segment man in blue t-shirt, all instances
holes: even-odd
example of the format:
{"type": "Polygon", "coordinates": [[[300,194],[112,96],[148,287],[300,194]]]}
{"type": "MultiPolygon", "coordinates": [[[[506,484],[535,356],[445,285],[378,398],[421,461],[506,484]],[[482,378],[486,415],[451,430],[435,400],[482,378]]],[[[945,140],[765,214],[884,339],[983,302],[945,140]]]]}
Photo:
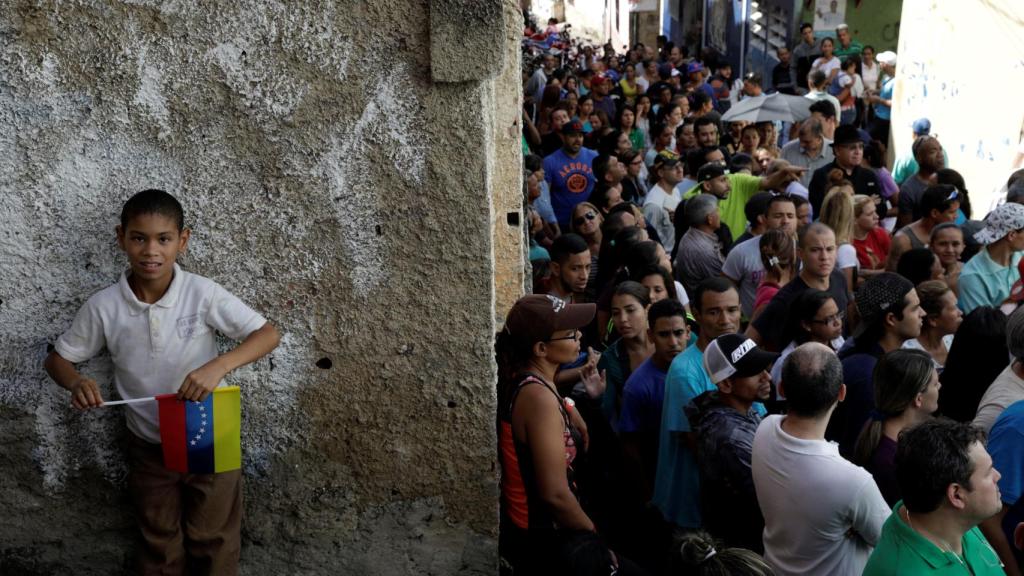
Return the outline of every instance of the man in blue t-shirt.
{"type": "MultiPolygon", "coordinates": [[[[696,440],[684,408],[704,392],[717,389],[704,366],[704,350],[716,337],[737,332],[740,326],[740,306],[738,293],[731,281],[723,277],[711,277],[698,285],[691,301],[694,317],[700,329],[700,335],[695,346],[690,347],[671,362],[666,378],[659,439],[658,460],[653,501],[668,522],[682,528],[701,528],[699,475],[695,454],[696,440]]],[[[766,413],[763,404],[757,403],[753,406],[762,416],[766,413]]]]}
{"type": "Polygon", "coordinates": [[[652,492],[657,462],[658,434],[660,427],[666,374],[674,358],[686,348],[690,333],[686,320],[686,310],[677,299],[668,298],[651,305],[648,314],[648,337],[654,344],[655,352],[631,374],[624,384],[622,403],[619,419],[619,428],[627,458],[632,462],[630,468],[638,478],[637,485],[643,488],[645,502],[649,501],[652,492]]]}
{"type": "Polygon", "coordinates": [[[576,117],[569,122],[565,123],[561,130],[563,144],[562,148],[546,157],[543,164],[545,179],[549,183],[551,201],[559,226],[564,230],[568,230],[571,216],[574,207],[588,198],[596,182],[592,167],[593,160],[597,157],[597,152],[583,147],[584,134],[582,122],[576,117]]]}

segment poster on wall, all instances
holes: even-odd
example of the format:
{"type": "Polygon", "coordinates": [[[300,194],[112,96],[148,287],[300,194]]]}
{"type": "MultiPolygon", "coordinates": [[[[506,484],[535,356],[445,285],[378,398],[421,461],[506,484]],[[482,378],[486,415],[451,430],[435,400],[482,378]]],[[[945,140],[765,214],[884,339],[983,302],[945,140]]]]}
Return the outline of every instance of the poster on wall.
{"type": "Polygon", "coordinates": [[[835,30],[837,26],[845,21],[845,16],[847,0],[815,0],[815,12],[814,29],[817,31],[835,30]]]}
{"type": "Polygon", "coordinates": [[[715,49],[722,54],[726,54],[728,50],[727,33],[729,21],[729,8],[732,0],[709,0],[707,8],[707,45],[715,49]]]}

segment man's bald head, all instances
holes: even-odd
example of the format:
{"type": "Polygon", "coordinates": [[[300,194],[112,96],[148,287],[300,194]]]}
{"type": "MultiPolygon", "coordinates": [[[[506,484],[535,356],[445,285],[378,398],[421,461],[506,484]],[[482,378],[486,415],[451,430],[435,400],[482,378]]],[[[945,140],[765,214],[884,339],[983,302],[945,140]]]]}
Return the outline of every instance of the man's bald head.
{"type": "Polygon", "coordinates": [[[782,383],[791,413],[803,418],[819,418],[826,414],[838,402],[843,382],[842,365],[834,352],[822,344],[810,342],[797,347],[786,359],[782,368],[782,383]]]}

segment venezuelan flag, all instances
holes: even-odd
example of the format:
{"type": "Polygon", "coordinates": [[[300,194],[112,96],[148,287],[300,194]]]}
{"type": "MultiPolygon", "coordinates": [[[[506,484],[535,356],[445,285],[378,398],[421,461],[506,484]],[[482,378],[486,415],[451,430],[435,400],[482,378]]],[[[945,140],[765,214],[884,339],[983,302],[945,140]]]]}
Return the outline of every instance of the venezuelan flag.
{"type": "Polygon", "coordinates": [[[165,467],[178,472],[204,474],[229,471],[239,469],[241,465],[240,426],[240,392],[237,386],[218,388],[202,402],[179,401],[174,393],[156,396],[159,406],[159,424],[164,457],[165,467]]]}

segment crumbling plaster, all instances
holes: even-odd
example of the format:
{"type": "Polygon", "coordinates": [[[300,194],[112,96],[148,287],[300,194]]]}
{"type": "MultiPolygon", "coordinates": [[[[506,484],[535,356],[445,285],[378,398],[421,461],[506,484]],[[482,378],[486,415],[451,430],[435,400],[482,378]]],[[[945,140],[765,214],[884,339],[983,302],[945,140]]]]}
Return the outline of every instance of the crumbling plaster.
{"type": "MultiPolygon", "coordinates": [[[[521,209],[518,13],[512,0],[242,1],[7,1],[0,8],[0,397],[0,572],[24,574],[115,574],[131,566],[134,526],[124,489],[123,416],[113,407],[80,415],[68,408],[68,394],[48,380],[41,367],[47,348],[90,294],[116,280],[125,264],[113,237],[121,202],[139,189],[160,186],[181,198],[193,236],[182,266],[216,280],[267,316],[283,332],[282,344],[271,356],[228,377],[243,388],[243,438],[246,510],[242,569],[245,574],[494,574],[497,524],[492,339],[497,319],[522,288],[522,238],[507,223],[507,212],[521,209]]],[[[110,360],[102,356],[81,367],[112,397],[110,360]]]]}

